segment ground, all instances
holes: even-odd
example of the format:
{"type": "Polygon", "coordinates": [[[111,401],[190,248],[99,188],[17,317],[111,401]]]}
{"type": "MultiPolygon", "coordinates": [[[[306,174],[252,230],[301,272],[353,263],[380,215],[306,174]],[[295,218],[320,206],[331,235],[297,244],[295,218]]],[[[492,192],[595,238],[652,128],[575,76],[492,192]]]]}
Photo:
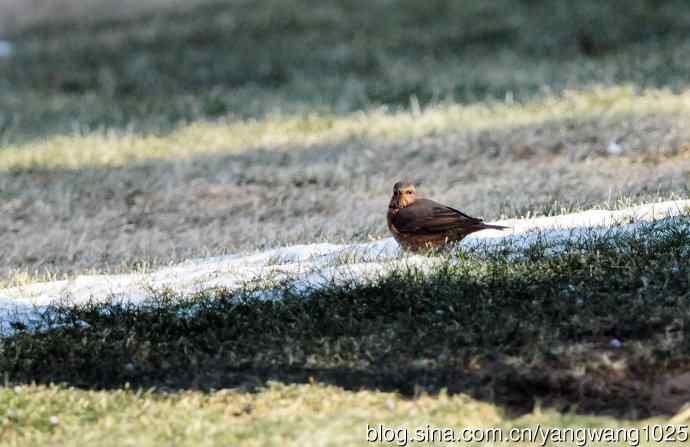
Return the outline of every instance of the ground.
{"type": "MultiPolygon", "coordinates": [[[[7,286],[96,272],[144,271],[185,259],[301,243],[366,241],[386,236],[385,209],[394,182],[405,176],[417,181],[420,192],[485,219],[559,213],[596,207],[616,208],[656,200],[688,197],[690,172],[688,3],[629,0],[622,15],[619,2],[509,1],[357,2],[259,1],[199,2],[172,13],[161,0],[155,9],[81,18],[74,27],[74,8],[60,21],[44,10],[32,20],[16,21],[3,38],[13,43],[13,56],[0,60],[0,283],[7,286]]],[[[536,255],[530,262],[507,264],[504,259],[448,259],[450,269],[432,277],[393,276],[374,288],[329,289],[310,299],[287,297],[283,303],[247,303],[233,294],[210,306],[206,319],[177,322],[174,307],[151,311],[131,309],[75,309],[67,314],[92,322],[92,331],[68,330],[46,334],[23,333],[0,341],[0,366],[10,385],[0,396],[15,403],[19,415],[51,394],[107,409],[71,413],[53,425],[41,418],[5,416],[2,434],[17,444],[66,441],[77,430],[109,431],[110,408],[138,414],[139,399],[149,400],[153,411],[199,411],[214,428],[245,420],[245,439],[259,444],[267,426],[299,445],[301,433],[269,423],[282,414],[304,413],[304,428],[320,423],[319,410],[305,410],[302,403],[258,415],[226,410],[279,393],[308,400],[327,394],[339,410],[354,400],[374,418],[403,422],[413,407],[423,418],[447,414],[443,408],[485,407],[499,425],[529,423],[606,425],[666,417],[681,411],[681,398],[654,400],[649,397],[688,371],[688,233],[680,231],[647,243],[642,236],[621,242],[628,250],[589,245],[583,253],[552,258],[536,255]],[[411,406],[406,410],[380,410],[387,400],[411,406]],[[624,341],[621,351],[608,346],[613,337],[624,341]],[[33,383],[60,382],[62,387],[28,386],[33,383]],[[585,300],[580,309],[568,297],[585,300]]],[[[346,416],[329,427],[328,439],[349,438],[363,418],[346,416]]],[[[151,439],[186,435],[158,426],[151,439]]],[[[65,412],[49,404],[39,415],[65,412]]]]}

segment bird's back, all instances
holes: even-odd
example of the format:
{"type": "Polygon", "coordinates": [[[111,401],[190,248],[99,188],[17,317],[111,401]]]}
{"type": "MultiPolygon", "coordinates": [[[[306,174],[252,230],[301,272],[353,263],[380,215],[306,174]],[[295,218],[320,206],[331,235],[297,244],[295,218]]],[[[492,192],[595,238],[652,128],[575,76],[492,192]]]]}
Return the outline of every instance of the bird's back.
{"type": "Polygon", "coordinates": [[[425,248],[437,248],[451,241],[459,241],[469,234],[485,229],[502,228],[486,224],[480,219],[472,217],[458,210],[428,199],[418,199],[406,207],[396,210],[389,210],[388,217],[388,225],[395,238],[403,247],[416,251],[425,248]]]}
{"type": "Polygon", "coordinates": [[[406,207],[399,210],[391,223],[402,233],[431,234],[446,232],[454,229],[466,227],[472,227],[482,224],[481,219],[474,218],[454,209],[429,199],[418,199],[413,203],[406,207]]]}

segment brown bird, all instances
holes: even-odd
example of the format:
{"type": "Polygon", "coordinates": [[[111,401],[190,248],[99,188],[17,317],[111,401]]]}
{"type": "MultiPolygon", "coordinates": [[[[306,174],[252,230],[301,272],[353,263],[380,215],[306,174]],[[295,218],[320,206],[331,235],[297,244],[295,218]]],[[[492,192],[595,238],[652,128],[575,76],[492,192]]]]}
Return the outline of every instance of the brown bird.
{"type": "Polygon", "coordinates": [[[481,230],[490,229],[502,230],[509,228],[503,226],[486,224],[480,219],[469,216],[455,209],[424,198],[417,198],[415,186],[410,181],[400,181],[395,184],[387,215],[388,226],[395,239],[402,248],[413,251],[437,249],[450,242],[456,242],[461,240],[467,235],[481,230]]]}

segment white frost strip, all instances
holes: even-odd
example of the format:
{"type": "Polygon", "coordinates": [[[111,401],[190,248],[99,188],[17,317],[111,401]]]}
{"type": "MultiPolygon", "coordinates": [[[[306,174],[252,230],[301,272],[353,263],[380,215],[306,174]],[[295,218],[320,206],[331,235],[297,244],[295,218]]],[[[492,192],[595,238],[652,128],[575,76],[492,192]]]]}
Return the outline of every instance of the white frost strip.
{"type": "MultiPolygon", "coordinates": [[[[335,283],[362,282],[374,279],[393,270],[407,267],[428,270],[440,259],[414,255],[402,255],[392,237],[378,241],[351,245],[318,244],[287,247],[249,255],[233,255],[189,261],[148,273],[79,276],[69,280],[35,284],[0,290],[0,335],[11,331],[10,322],[17,321],[34,328],[47,307],[54,302],[80,304],[90,301],[114,300],[125,303],[140,304],[152,295],[151,291],[165,289],[181,294],[192,294],[211,289],[222,288],[233,290],[253,285],[260,288],[262,284],[288,283],[298,291],[335,283]]],[[[646,222],[690,212],[690,200],[655,203],[617,211],[595,210],[552,217],[503,220],[496,223],[512,227],[507,231],[486,230],[469,236],[461,244],[461,248],[503,247],[519,255],[521,251],[538,241],[547,246],[551,252],[556,252],[568,242],[586,237],[607,235],[615,225],[615,233],[632,233],[646,222]]],[[[270,290],[261,295],[267,298],[273,296],[270,290]]]]}

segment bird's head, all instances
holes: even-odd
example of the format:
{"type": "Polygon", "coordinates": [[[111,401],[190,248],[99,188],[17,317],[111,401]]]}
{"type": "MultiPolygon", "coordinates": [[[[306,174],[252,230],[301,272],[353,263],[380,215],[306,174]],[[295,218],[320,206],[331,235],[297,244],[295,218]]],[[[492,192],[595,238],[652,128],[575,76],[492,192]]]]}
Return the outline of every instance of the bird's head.
{"type": "Polygon", "coordinates": [[[404,208],[415,202],[416,198],[416,190],[414,184],[409,181],[398,181],[393,188],[393,195],[389,204],[389,208],[396,209],[404,208]]]}

